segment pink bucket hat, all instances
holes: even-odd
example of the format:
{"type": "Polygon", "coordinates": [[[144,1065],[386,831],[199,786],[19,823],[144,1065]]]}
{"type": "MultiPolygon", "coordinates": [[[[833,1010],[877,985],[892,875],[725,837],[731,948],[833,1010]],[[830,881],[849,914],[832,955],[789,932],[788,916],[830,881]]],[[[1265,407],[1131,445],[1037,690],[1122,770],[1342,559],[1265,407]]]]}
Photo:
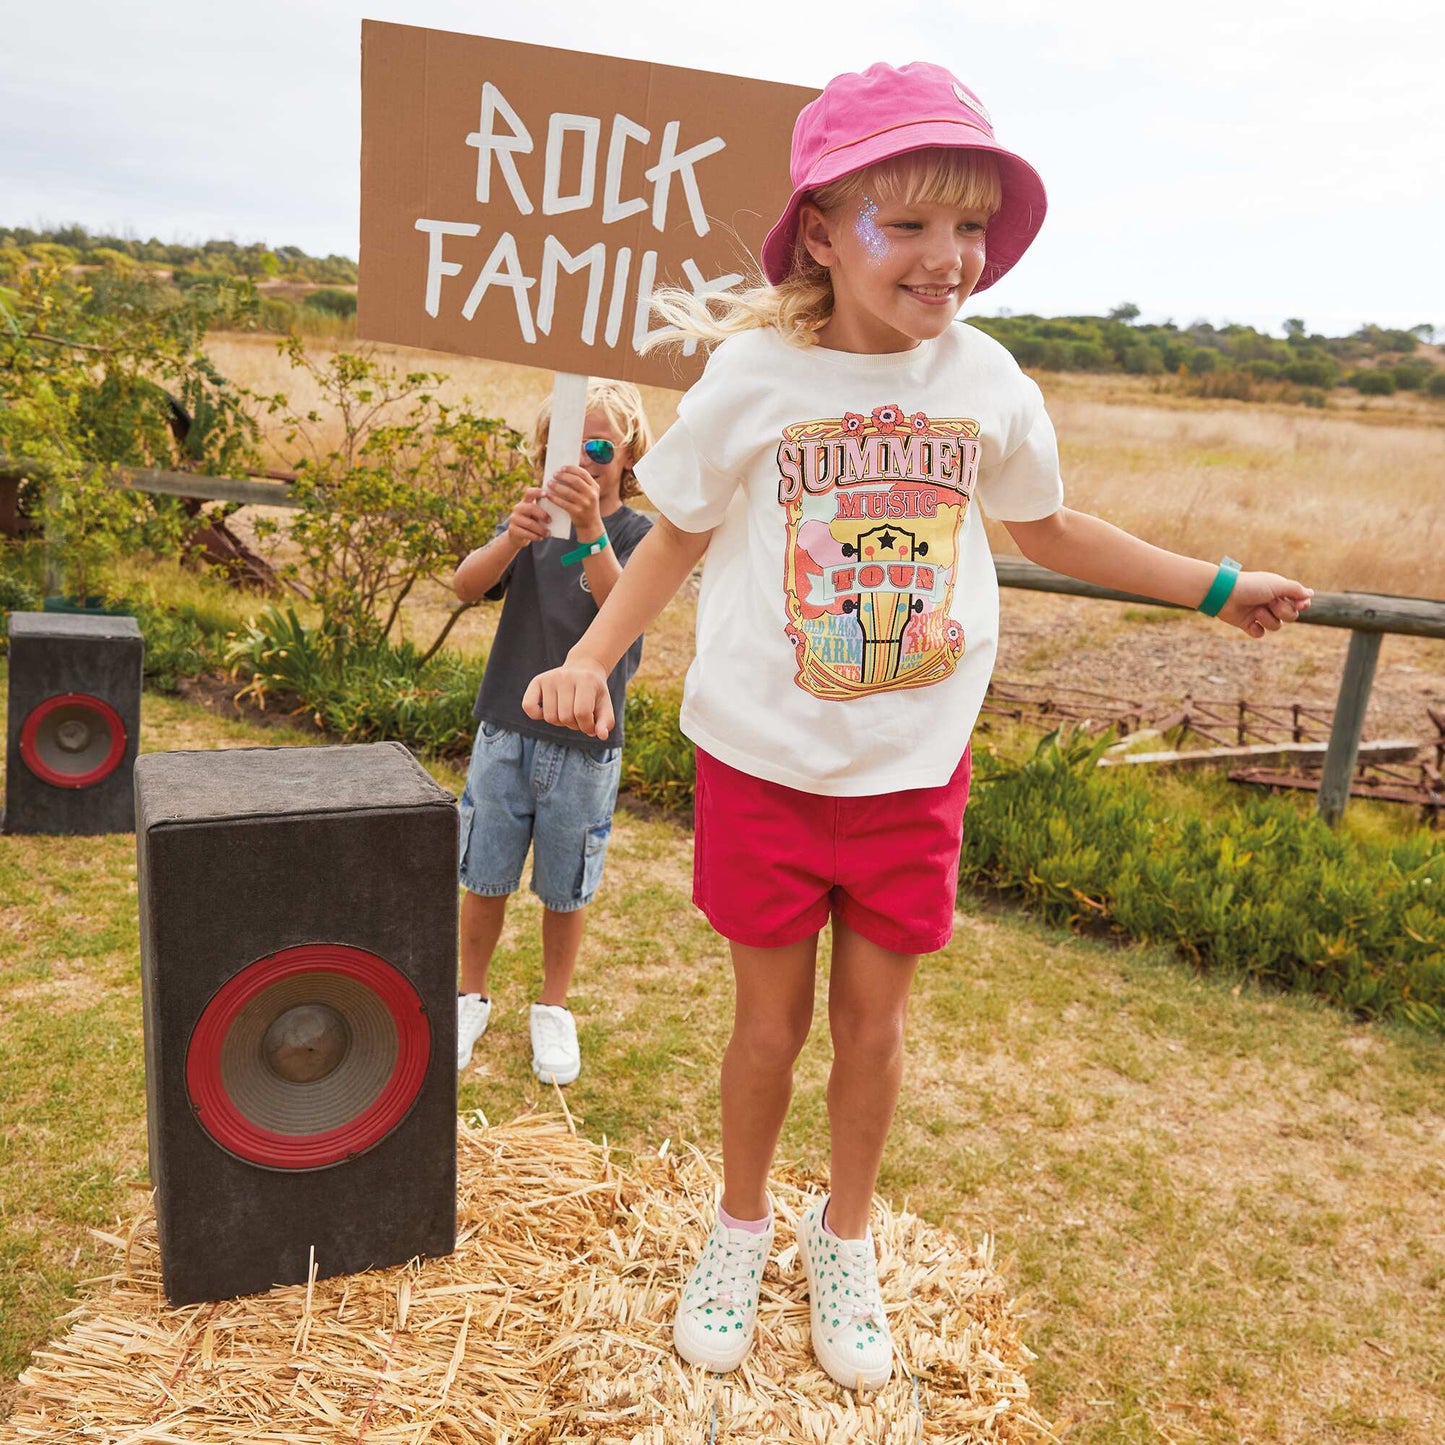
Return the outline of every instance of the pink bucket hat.
{"type": "Polygon", "coordinates": [[[793,131],[790,168],[794,191],[782,215],[765,240],[760,257],[767,279],[779,283],[791,268],[800,206],[810,191],[855,171],[907,152],[932,147],[977,149],[994,155],[1002,182],[1002,204],[988,224],[986,263],[974,294],[993,284],[1017,262],[1037,234],[1047,209],[1042,179],[1023,159],[996,144],[990,116],[981,101],[945,68],[925,61],[897,68],[878,62],[861,73],[846,73],[832,79],[819,96],[800,112],[793,131]]]}

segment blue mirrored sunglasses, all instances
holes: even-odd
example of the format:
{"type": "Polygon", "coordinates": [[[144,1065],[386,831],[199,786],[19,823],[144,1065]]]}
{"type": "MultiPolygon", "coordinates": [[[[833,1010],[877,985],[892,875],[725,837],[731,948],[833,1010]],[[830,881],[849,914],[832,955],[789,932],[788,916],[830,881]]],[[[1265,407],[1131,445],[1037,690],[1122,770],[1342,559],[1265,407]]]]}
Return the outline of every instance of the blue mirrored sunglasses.
{"type": "Polygon", "coordinates": [[[587,458],[600,465],[606,465],[613,460],[615,453],[614,443],[606,439],[589,439],[584,443],[583,450],[587,458]]]}

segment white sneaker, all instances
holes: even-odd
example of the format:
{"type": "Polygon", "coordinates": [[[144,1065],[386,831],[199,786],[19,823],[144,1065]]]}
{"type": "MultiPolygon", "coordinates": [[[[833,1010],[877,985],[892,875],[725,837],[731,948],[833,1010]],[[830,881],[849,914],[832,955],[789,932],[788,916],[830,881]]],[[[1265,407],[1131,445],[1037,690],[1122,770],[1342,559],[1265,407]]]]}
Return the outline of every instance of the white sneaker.
{"type": "Polygon", "coordinates": [[[564,1007],[535,1003],[530,1008],[530,1030],[533,1054],[532,1069],[541,1082],[564,1086],[574,1082],[580,1072],[580,1056],[575,1023],[572,1014],[564,1007]]]}
{"type": "Polygon", "coordinates": [[[878,1284],[875,1249],[871,1236],[863,1240],[842,1240],[826,1232],[822,1226],[826,1199],[804,1213],[797,1228],[799,1255],[808,1281],[813,1349],[820,1364],[835,1381],[849,1389],[877,1388],[885,1383],[892,1373],[892,1342],[878,1284]]]}
{"type": "Polygon", "coordinates": [[[457,1068],[460,1073],[470,1064],[475,1044],[487,1030],[492,1002],[476,993],[458,994],[457,1011],[457,1068]]]}
{"type": "Polygon", "coordinates": [[[721,1374],[739,1367],[753,1343],[761,1282],[774,1237],[774,1226],[771,1217],[766,1231],[761,1233],[726,1228],[719,1219],[714,1225],[700,1257],[683,1288],[674,1325],[674,1346],[684,1360],[721,1374]]]}

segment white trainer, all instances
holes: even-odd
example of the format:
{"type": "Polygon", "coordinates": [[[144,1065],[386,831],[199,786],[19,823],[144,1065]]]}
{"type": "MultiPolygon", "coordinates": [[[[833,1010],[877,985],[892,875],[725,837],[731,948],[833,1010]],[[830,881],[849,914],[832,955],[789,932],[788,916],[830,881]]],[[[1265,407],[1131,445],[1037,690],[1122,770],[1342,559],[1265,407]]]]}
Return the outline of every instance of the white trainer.
{"type": "Polygon", "coordinates": [[[463,1071],[470,1065],[475,1044],[487,1030],[492,1002],[476,993],[458,994],[457,1011],[457,1067],[459,1072],[463,1071]]]}
{"type": "Polygon", "coordinates": [[[761,1233],[726,1228],[720,1220],[715,1223],[702,1252],[683,1289],[674,1325],[674,1345],[681,1358],[720,1374],[737,1368],[747,1355],[754,1337],[761,1282],[774,1237],[774,1224],[771,1216],[766,1230],[761,1233]]]}
{"type": "Polygon", "coordinates": [[[796,1231],[799,1254],[808,1281],[813,1349],[818,1360],[830,1377],[848,1389],[876,1388],[886,1383],[892,1372],[892,1342],[878,1284],[874,1240],[844,1240],[827,1233],[822,1226],[826,1199],[805,1212],[796,1231]]]}
{"type": "Polygon", "coordinates": [[[580,1072],[580,1055],[574,1017],[565,1007],[535,1003],[530,1008],[530,1030],[533,1054],[532,1069],[541,1082],[565,1086],[574,1082],[580,1072]]]}

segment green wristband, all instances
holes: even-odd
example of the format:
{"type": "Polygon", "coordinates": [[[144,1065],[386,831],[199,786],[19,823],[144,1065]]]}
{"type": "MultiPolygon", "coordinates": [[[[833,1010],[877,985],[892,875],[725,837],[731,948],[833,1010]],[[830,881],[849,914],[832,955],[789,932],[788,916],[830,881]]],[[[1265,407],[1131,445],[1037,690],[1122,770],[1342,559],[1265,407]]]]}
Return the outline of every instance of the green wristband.
{"type": "Polygon", "coordinates": [[[1239,562],[1227,556],[1221,559],[1215,576],[1206,594],[1196,610],[1209,617],[1217,617],[1222,608],[1231,595],[1242,569],[1239,562]]]}
{"type": "Polygon", "coordinates": [[[609,544],[609,539],[605,530],[600,537],[592,542],[584,544],[564,554],[561,559],[562,565],[572,565],[606,549],[609,544]]]}

